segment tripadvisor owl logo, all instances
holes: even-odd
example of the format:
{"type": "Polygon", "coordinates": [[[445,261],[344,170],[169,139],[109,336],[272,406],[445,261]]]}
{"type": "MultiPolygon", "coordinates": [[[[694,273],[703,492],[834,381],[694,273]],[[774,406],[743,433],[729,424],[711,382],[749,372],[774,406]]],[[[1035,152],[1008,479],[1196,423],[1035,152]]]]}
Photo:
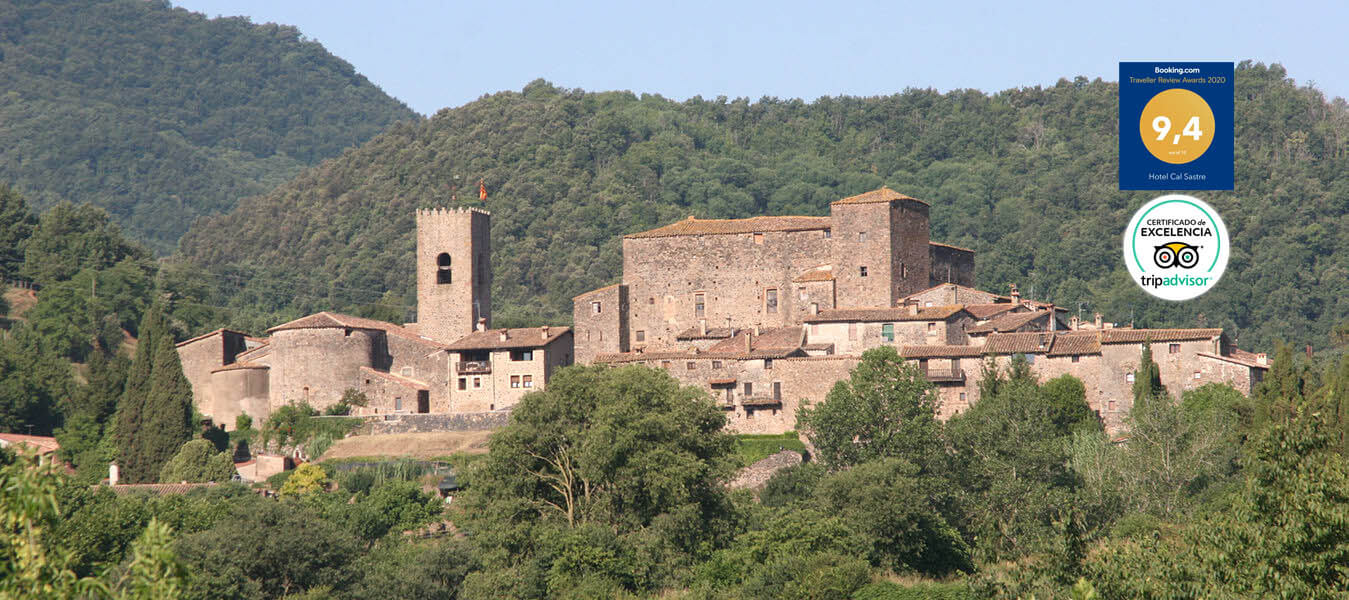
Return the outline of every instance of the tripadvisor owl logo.
{"type": "Polygon", "coordinates": [[[1215,285],[1224,272],[1230,253],[1230,240],[1223,221],[1213,208],[1199,199],[1184,195],[1166,195],[1150,201],[1135,213],[1124,234],[1124,260],[1134,281],[1148,293],[1165,300],[1182,301],[1197,297],[1215,285]]]}

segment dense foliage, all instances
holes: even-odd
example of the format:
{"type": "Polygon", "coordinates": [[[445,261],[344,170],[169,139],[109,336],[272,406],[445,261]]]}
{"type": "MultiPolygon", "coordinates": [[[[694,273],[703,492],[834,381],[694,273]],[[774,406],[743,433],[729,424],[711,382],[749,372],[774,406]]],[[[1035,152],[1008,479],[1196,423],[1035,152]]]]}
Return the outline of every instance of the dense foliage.
{"type": "Polygon", "coordinates": [[[800,100],[693,99],[683,102],[628,92],[585,93],[535,81],[519,92],[503,92],[439,113],[425,123],[399,125],[340,158],[312,169],[264,196],[245,200],[233,213],[201,221],[183,240],[185,255],[215,272],[219,304],[230,304],[235,325],[255,331],[298,315],[328,308],[411,317],[413,209],[441,205],[482,206],[493,212],[494,312],[500,323],[568,323],[572,296],[619,279],[621,236],[695,215],[704,218],[827,213],[829,201],[886,185],[932,203],[932,239],[976,249],[979,286],[1004,293],[1011,282],[1040,299],[1144,326],[1222,326],[1244,347],[1267,347],[1277,338],[1326,348],[1332,326],[1349,317],[1349,229],[1349,107],[1288,79],[1283,67],[1246,63],[1236,71],[1236,191],[1202,194],[1223,214],[1235,246],[1227,274],[1215,289],[1193,302],[1169,303],[1148,297],[1131,281],[1119,259],[1118,236],[1132,212],[1155,193],[1117,191],[1117,84],[1080,78],[1046,88],[1020,88],[989,95],[968,89],[944,93],[913,89],[885,97],[800,100]],[[489,192],[485,203],[476,194],[480,178],[489,192]]]}
{"type": "Polygon", "coordinates": [[[417,121],[420,117],[355,72],[352,66],[287,25],[256,25],[243,18],[210,18],[159,2],[128,0],[22,0],[0,3],[0,123],[0,178],[24,190],[41,207],[66,200],[105,207],[119,222],[159,251],[169,251],[195,217],[230,209],[238,198],[265,192],[303,169],[368,139],[397,120],[417,121]]]}

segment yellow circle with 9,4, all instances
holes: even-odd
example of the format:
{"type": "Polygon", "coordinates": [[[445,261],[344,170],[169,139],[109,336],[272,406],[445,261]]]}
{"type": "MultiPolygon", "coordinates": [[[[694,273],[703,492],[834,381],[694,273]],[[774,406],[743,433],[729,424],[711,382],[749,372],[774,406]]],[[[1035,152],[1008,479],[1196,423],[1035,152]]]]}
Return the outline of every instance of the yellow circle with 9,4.
{"type": "Polygon", "coordinates": [[[1139,131],[1145,147],[1156,158],[1169,164],[1185,164],[1197,159],[1203,155],[1211,144],[1215,127],[1214,115],[1206,101],[1196,93],[1186,89],[1174,88],[1160,92],[1148,101],[1142,112],[1139,122],[1139,131]]]}

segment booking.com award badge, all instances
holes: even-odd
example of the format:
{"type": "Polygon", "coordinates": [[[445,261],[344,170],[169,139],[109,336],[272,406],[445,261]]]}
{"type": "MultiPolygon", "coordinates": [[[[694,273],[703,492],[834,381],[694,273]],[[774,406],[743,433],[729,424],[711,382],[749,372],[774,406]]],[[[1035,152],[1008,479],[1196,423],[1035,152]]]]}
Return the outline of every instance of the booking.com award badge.
{"type": "Polygon", "coordinates": [[[1135,213],[1124,234],[1124,259],[1135,282],[1151,295],[1165,300],[1182,301],[1200,296],[1216,284],[1225,270],[1230,254],[1230,239],[1224,223],[1216,211],[1202,200],[1186,195],[1173,194],[1157,198],[1147,203],[1135,213]]]}

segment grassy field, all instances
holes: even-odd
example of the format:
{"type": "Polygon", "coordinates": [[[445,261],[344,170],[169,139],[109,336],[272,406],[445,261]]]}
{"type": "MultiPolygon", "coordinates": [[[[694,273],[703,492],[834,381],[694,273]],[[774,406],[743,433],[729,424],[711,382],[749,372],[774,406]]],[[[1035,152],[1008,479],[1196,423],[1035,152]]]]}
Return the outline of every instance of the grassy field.
{"type": "Polygon", "coordinates": [[[744,434],[734,436],[736,440],[735,453],[743,466],[747,466],[783,450],[792,450],[805,453],[807,448],[800,440],[796,432],[791,431],[783,434],[744,434]]]}

